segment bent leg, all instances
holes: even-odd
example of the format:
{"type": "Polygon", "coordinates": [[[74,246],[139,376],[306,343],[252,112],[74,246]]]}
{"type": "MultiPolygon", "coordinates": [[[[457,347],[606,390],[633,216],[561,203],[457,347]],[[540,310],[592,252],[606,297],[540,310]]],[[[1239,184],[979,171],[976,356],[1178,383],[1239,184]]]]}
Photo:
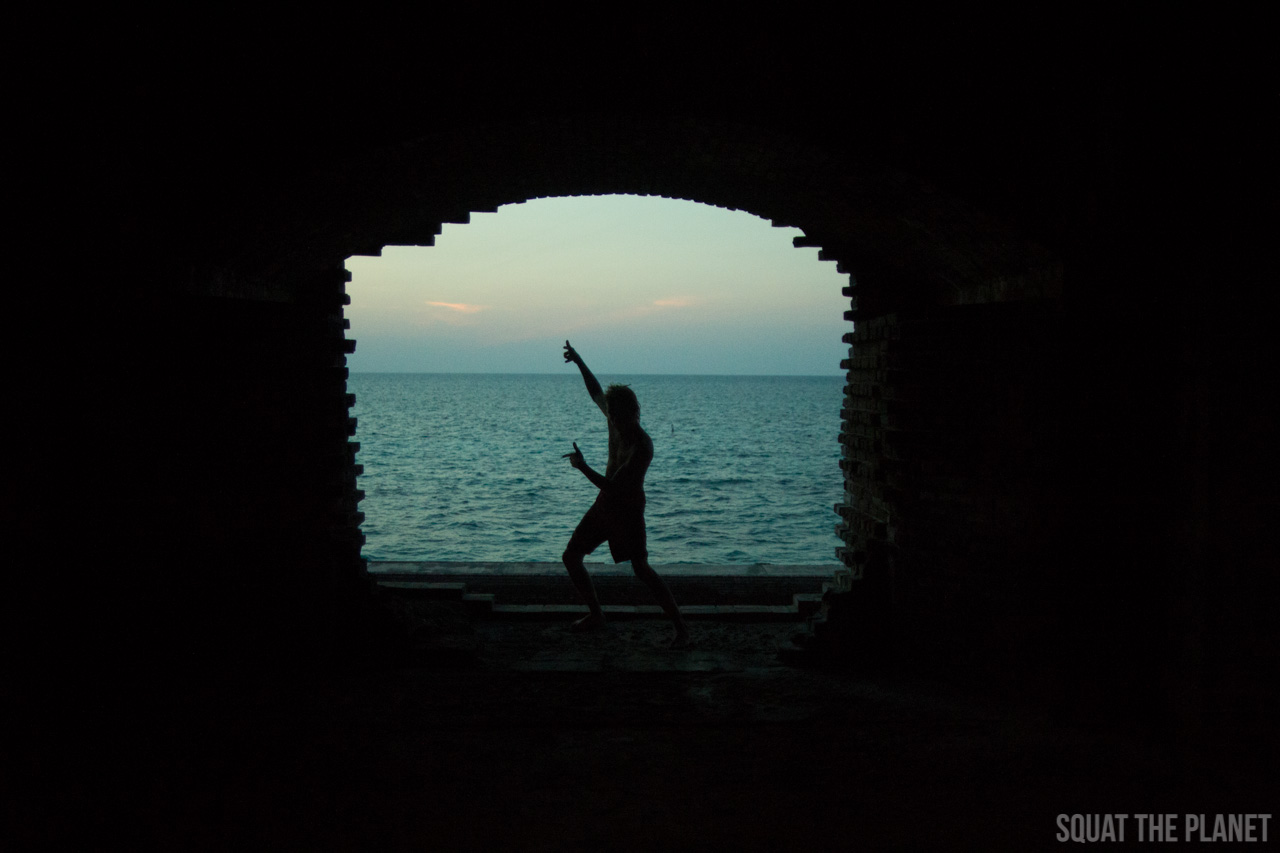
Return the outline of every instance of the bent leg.
{"type": "Polygon", "coordinates": [[[674,646],[688,646],[690,638],[684,620],[668,587],[648,562],[647,555],[631,558],[634,574],[648,586],[664,611],[672,619],[675,630],[674,646]]]}
{"type": "Polygon", "coordinates": [[[590,610],[589,614],[573,623],[575,629],[590,629],[605,625],[605,618],[594,589],[591,578],[584,565],[583,559],[585,554],[575,549],[567,548],[562,555],[562,561],[577,591],[590,610]]]}

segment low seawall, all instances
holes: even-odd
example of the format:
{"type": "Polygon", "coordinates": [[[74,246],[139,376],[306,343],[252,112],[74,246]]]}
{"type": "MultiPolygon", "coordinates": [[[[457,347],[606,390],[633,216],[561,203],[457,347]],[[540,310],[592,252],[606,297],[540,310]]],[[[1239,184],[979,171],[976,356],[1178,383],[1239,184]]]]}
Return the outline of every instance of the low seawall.
{"type": "MultiPolygon", "coordinates": [[[[680,605],[791,605],[794,595],[820,595],[839,565],[730,565],[654,564],[680,605]]],[[[469,593],[490,594],[505,605],[579,604],[577,594],[561,563],[371,561],[368,565],[370,576],[379,582],[463,583],[469,593]]],[[[652,605],[652,594],[633,574],[629,564],[587,563],[598,596],[603,605],[652,605]]]]}

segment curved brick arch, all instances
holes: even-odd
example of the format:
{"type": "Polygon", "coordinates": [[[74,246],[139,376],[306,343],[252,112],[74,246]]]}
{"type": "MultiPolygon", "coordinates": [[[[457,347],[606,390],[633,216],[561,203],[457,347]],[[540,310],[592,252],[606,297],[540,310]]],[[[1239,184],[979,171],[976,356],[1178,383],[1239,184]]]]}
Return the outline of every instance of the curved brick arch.
{"type": "MultiPolygon", "coordinates": [[[[663,196],[741,210],[805,232],[796,245],[814,246],[857,280],[847,318],[860,324],[845,340],[850,344],[840,437],[844,493],[835,530],[844,543],[834,555],[868,583],[862,584],[856,619],[836,620],[835,643],[847,642],[838,632],[857,625],[856,648],[871,648],[867,636],[905,594],[919,599],[916,611],[928,613],[938,567],[1000,567],[1038,560],[1057,532],[1037,529],[1009,545],[990,506],[1015,506],[1019,524],[1030,527],[1037,513],[1052,506],[1053,465],[1034,474],[1049,486],[1039,486],[1006,465],[988,424],[1009,419],[1008,407],[1029,395],[1039,401],[1051,386],[1042,377],[1057,364],[1057,324],[1052,306],[1061,290],[1061,262],[1048,252],[962,201],[932,190],[925,182],[870,161],[839,159],[776,132],[698,120],[660,122],[593,119],[538,121],[442,134],[383,150],[318,177],[294,198],[296,215],[279,217],[291,228],[271,233],[270,262],[304,302],[326,289],[331,321],[340,318],[344,260],[353,254],[377,254],[384,245],[431,245],[445,222],[467,222],[471,213],[540,197],[622,193],[663,196]],[[1010,373],[1003,366],[1035,339],[1033,355],[1010,373]],[[995,479],[968,464],[983,453],[992,456],[995,479]],[[956,308],[1000,305],[1011,309],[956,315],[956,308]],[[924,578],[923,594],[911,587],[924,578]]],[[[346,453],[345,489],[329,538],[353,545],[337,576],[363,573],[354,445],[346,453]]],[[[1027,458],[1051,455],[1052,429],[1031,436],[1027,458]]],[[[334,339],[328,352],[351,352],[356,342],[334,339]]],[[[347,438],[356,432],[343,404],[347,438]]]]}
{"type": "MultiPolygon", "coordinates": [[[[586,191],[645,191],[740,208],[793,226],[858,277],[858,321],[845,406],[846,538],[870,585],[835,602],[822,634],[855,659],[876,654],[861,623],[921,648],[922,672],[1040,700],[1055,720],[1119,722],[1117,730],[1215,759],[1212,776],[1257,789],[1276,741],[1273,515],[1268,387],[1275,337],[1268,307],[1275,159],[1258,110],[1271,102],[1268,45],[1189,17],[1152,40],[1148,23],[1026,18],[1025,28],[916,15],[901,28],[738,22],[742,15],[706,16],[706,26],[643,15],[591,38],[540,12],[541,31],[491,16],[472,28],[347,14],[281,21],[210,16],[180,34],[161,19],[114,14],[48,45],[40,27],[14,27],[9,243],[11,449],[8,620],[17,662],[9,680],[24,735],[13,766],[38,770],[29,790],[73,788],[127,822],[206,814],[203,783],[157,800],[132,759],[121,778],[79,773],[83,757],[134,756],[172,778],[160,742],[188,748],[201,733],[251,733],[256,710],[293,712],[341,642],[371,649],[362,563],[342,332],[343,258],[396,241],[429,240],[436,225],[509,200],[586,191]],[[1049,253],[903,174],[921,175],[1046,243],[1049,253]],[[1066,256],[1065,298],[1034,299],[1057,288],[1055,251],[1066,256]]],[[[27,836],[45,838],[67,824],[58,798],[38,803],[27,836]]],[[[997,806],[965,825],[1036,833],[1037,817],[1012,825],[997,806]]],[[[858,809],[825,809],[833,839],[860,832],[858,809]]],[[[1176,781],[1203,777],[1198,758],[1166,775],[1176,781]]],[[[832,774],[832,804],[861,781],[832,774]]]]}
{"type": "Polygon", "coordinates": [[[821,257],[858,276],[859,291],[854,310],[869,317],[897,308],[995,301],[1057,294],[1061,285],[1061,264],[1052,254],[957,198],[947,197],[920,180],[879,163],[841,158],[775,131],[703,120],[656,121],[590,117],[500,125],[435,136],[381,151],[310,180],[303,214],[278,214],[275,221],[293,223],[292,233],[271,232],[270,264],[296,271],[308,266],[323,267],[353,254],[371,254],[390,244],[430,245],[444,222],[465,222],[471,213],[541,197],[622,193],[670,197],[744,211],[805,232],[796,244],[821,248],[821,257]]]}
{"type": "MultiPolygon", "coordinates": [[[[815,247],[857,279],[849,288],[851,332],[839,437],[844,492],[835,526],[843,544],[834,555],[861,578],[857,618],[831,624],[865,627],[913,612],[927,625],[931,606],[955,613],[954,596],[937,598],[955,576],[1007,579],[1026,566],[1047,566],[1064,515],[1056,504],[1060,348],[1061,265],[1055,256],[967,204],[881,163],[831,153],[777,131],[697,119],[637,120],[596,116],[514,122],[446,131],[336,161],[298,181],[284,181],[212,241],[222,249],[192,277],[198,297],[236,297],[255,325],[235,357],[265,399],[291,401],[274,407],[272,482],[296,484],[297,500],[266,493],[262,503],[288,508],[293,517],[280,522],[294,540],[277,548],[289,554],[280,584],[302,585],[319,599],[367,588],[351,395],[347,393],[345,359],[357,343],[344,337],[345,258],[399,244],[431,244],[446,222],[469,222],[470,213],[539,197],[610,193],[659,195],[742,210],[805,232],[796,244],[815,247]],[[1009,436],[1021,443],[1017,455],[1008,452],[1009,436]]],[[[257,403],[245,402],[223,421],[258,417],[257,403]]],[[[209,319],[208,340],[227,340],[226,327],[209,319]]],[[[246,541],[269,538],[254,519],[246,541]]],[[[858,651],[872,648],[864,636],[850,643],[858,651]]],[[[239,439],[256,453],[257,436],[239,439]]]]}

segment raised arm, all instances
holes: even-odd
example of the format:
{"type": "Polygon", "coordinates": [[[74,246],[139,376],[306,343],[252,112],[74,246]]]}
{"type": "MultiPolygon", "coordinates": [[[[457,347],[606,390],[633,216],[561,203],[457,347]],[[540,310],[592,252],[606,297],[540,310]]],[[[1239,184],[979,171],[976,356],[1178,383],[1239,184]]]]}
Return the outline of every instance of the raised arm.
{"type": "Polygon", "coordinates": [[[582,359],[566,340],[564,356],[566,362],[574,362],[580,370],[588,392],[592,399],[607,417],[608,413],[604,393],[599,383],[582,359]]]}

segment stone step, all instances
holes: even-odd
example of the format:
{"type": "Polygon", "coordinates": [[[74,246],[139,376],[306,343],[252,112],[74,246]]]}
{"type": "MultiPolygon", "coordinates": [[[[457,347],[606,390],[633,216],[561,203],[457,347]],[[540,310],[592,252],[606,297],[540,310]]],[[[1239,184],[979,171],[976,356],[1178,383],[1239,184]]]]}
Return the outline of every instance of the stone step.
{"type": "Polygon", "coordinates": [[[807,619],[820,611],[823,601],[823,595],[820,593],[815,594],[811,593],[799,594],[792,596],[800,619],[807,619]]]}
{"type": "Polygon", "coordinates": [[[466,584],[461,582],[418,582],[381,580],[377,582],[379,588],[392,592],[401,597],[424,600],[462,600],[466,593],[466,584]]]}
{"type": "Polygon", "coordinates": [[[466,593],[460,598],[470,616],[479,617],[491,617],[496,609],[495,601],[496,595],[487,593],[466,593]]]}
{"type": "MultiPolygon", "coordinates": [[[[803,618],[794,606],[776,605],[689,605],[680,608],[682,615],[690,621],[757,622],[798,621],[803,618]]],[[[586,614],[585,605],[492,605],[491,618],[519,621],[570,621],[586,614]]],[[[666,615],[658,605],[603,605],[603,610],[608,621],[629,621],[639,619],[665,619],[666,615]]]]}
{"type": "MultiPolygon", "coordinates": [[[[462,603],[470,615],[481,618],[499,618],[521,620],[553,620],[581,615],[585,606],[579,603],[498,603],[498,594],[467,592],[467,583],[390,580],[379,580],[379,588],[398,597],[411,600],[454,601],[462,603]]],[[[822,604],[822,593],[794,593],[790,605],[753,603],[729,604],[690,604],[681,606],[681,611],[688,619],[723,621],[804,621],[820,611],[822,604]]],[[[610,619],[666,618],[658,605],[611,604],[602,605],[606,614],[610,619]]]]}
{"type": "MultiPolygon", "coordinates": [[[[763,605],[794,605],[794,595],[821,595],[823,582],[830,581],[835,568],[776,566],[740,567],[718,566],[680,567],[658,569],[679,604],[718,605],[744,604],[763,605]]],[[[577,604],[579,596],[560,564],[377,564],[370,573],[379,584],[463,583],[468,593],[491,593],[503,604],[577,604]]],[[[629,566],[594,566],[589,567],[599,600],[605,605],[645,605],[653,603],[651,591],[631,573],[629,566]]]]}

